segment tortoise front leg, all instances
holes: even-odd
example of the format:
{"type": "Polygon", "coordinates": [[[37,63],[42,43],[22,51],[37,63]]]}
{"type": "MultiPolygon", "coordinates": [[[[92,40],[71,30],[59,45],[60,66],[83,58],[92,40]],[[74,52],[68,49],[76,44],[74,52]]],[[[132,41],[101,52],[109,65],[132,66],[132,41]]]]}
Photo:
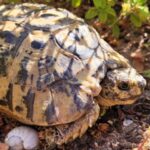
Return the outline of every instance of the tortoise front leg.
{"type": "Polygon", "coordinates": [[[81,137],[89,127],[93,127],[91,126],[95,123],[99,116],[100,109],[98,105],[97,104],[93,104],[93,106],[89,111],[89,112],[79,119],[72,123],[61,125],[56,126],[56,131],[53,138],[52,136],[51,138],[51,134],[50,133],[52,128],[48,129],[50,130],[47,129],[46,134],[47,134],[46,139],[49,144],[52,143],[56,143],[54,144],[60,145],[68,142],[73,140],[78,137],[81,137]]]}

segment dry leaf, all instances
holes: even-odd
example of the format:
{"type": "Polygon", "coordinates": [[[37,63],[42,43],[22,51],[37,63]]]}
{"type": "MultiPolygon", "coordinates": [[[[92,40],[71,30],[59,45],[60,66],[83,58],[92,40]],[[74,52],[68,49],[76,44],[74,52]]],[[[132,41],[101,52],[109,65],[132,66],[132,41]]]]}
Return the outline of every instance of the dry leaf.
{"type": "Polygon", "coordinates": [[[131,53],[132,63],[132,64],[137,71],[141,73],[142,71],[143,73],[144,67],[144,57],[141,51],[142,50],[137,49],[139,50],[134,51],[136,52],[131,53]]]}
{"type": "Polygon", "coordinates": [[[100,123],[98,127],[99,130],[104,133],[108,132],[110,128],[109,124],[105,123],[100,123]]]}

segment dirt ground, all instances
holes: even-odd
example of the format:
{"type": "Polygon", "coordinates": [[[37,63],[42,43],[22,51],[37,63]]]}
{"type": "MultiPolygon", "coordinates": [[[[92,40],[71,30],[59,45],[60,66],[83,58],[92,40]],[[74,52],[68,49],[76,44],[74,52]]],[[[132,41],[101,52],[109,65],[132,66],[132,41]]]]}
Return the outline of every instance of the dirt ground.
{"type": "MultiPolygon", "coordinates": [[[[146,149],[142,146],[148,141],[148,138],[143,137],[143,134],[147,129],[150,125],[150,79],[146,78],[147,82],[147,86],[142,96],[138,98],[138,100],[135,104],[126,106],[118,106],[110,108],[108,110],[103,117],[98,120],[95,125],[91,128],[80,138],[78,138],[72,142],[53,148],[56,150],[71,150],[69,149],[76,150],[130,150],[136,148],[136,150],[146,150],[150,149],[150,147],[146,149]]],[[[150,69],[150,24],[145,24],[140,28],[135,29],[135,28],[131,26],[129,22],[123,22],[120,26],[121,30],[121,34],[118,40],[112,36],[109,28],[99,23],[95,20],[87,22],[91,25],[94,26],[103,38],[116,50],[130,60],[131,64],[142,74],[145,70],[150,69]]],[[[21,124],[7,117],[1,113],[0,117],[0,141],[3,142],[5,137],[9,130],[21,124]]],[[[82,8],[74,9],[70,9],[69,5],[65,5],[62,1],[62,3],[54,3],[53,5],[57,7],[66,7],[71,11],[79,16],[84,17],[84,12],[88,9],[86,5],[82,8]]],[[[49,148],[45,144],[44,140],[41,140],[41,142],[39,150],[48,150],[49,148]]]]}

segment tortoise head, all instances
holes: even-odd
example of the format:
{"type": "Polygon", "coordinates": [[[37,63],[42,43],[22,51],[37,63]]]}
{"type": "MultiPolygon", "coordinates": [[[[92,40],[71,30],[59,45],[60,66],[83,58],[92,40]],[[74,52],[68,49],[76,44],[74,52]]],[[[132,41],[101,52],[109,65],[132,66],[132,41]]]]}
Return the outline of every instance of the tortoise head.
{"type": "Polygon", "coordinates": [[[104,79],[101,83],[102,89],[99,96],[98,97],[98,102],[102,105],[108,106],[119,105],[131,104],[135,101],[137,97],[141,95],[146,85],[146,81],[145,80],[141,75],[137,73],[135,69],[131,68],[118,68],[120,69],[116,69],[108,71],[105,78],[104,79]]]}

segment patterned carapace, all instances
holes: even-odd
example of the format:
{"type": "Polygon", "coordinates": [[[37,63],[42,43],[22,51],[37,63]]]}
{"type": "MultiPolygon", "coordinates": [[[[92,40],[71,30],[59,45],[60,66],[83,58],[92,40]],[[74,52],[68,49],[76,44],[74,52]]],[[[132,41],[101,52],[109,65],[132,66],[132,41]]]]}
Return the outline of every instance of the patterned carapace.
{"type": "MultiPolygon", "coordinates": [[[[58,8],[57,9],[49,7],[45,5],[23,3],[25,4],[13,5],[1,5],[0,8],[0,111],[5,113],[12,117],[17,119],[22,122],[28,124],[47,126],[70,123],[75,121],[80,120],[78,123],[82,122],[80,119],[87,114],[97,109],[91,116],[88,116],[89,120],[93,117],[91,122],[95,122],[98,117],[99,107],[101,105],[109,106],[119,104],[128,104],[133,102],[136,96],[141,94],[145,85],[145,80],[131,67],[126,59],[118,53],[113,50],[98,34],[94,28],[88,25],[81,19],[66,10],[58,8]]],[[[87,123],[86,127],[91,126],[92,123],[87,123]]]]}

